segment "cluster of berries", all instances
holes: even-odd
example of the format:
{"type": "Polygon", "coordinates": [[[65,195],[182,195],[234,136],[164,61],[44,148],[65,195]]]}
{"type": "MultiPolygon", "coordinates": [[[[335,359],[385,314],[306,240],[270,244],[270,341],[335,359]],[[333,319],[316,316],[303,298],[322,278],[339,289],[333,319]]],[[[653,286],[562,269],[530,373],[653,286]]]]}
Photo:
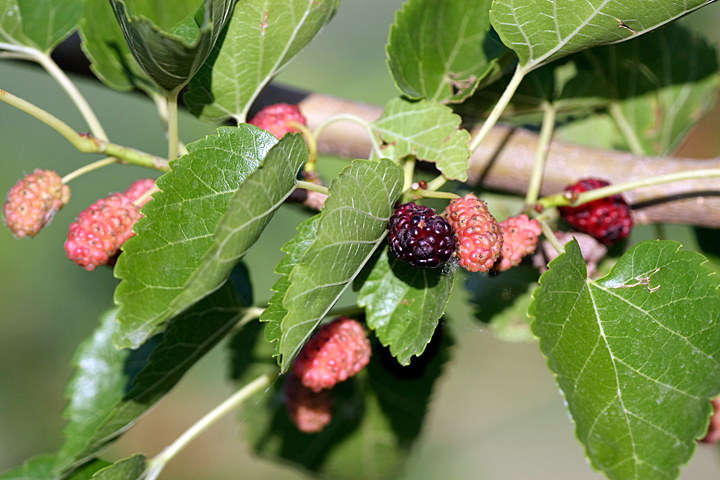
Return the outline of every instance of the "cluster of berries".
{"type": "MultiPolygon", "coordinates": [[[[68,257],[79,265],[90,271],[101,265],[113,264],[122,244],[133,235],[132,229],[137,220],[141,217],[140,208],[151,198],[145,196],[154,186],[154,179],[142,179],[135,182],[123,193],[115,193],[98,201],[79,214],[78,218],[70,226],[65,248],[68,257]]],[[[3,207],[3,212],[6,224],[18,238],[36,236],[42,228],[51,222],[54,216],[70,199],[70,188],[62,182],[62,178],[54,171],[36,170],[20,180],[10,189],[3,207]]]]}
{"type": "MultiPolygon", "coordinates": [[[[453,199],[442,215],[437,215],[434,209],[410,202],[399,206],[388,222],[390,250],[400,259],[418,268],[436,268],[444,264],[453,256],[458,258],[460,266],[471,272],[502,272],[519,265],[523,258],[535,252],[541,230],[540,223],[524,214],[510,217],[499,223],[488,210],[487,205],[474,194],[469,194],[462,198],[453,199]]],[[[605,245],[610,245],[628,236],[633,224],[629,206],[620,195],[613,195],[575,207],[560,207],[561,215],[572,227],[593,237],[605,245]]],[[[605,180],[585,179],[566,188],[570,195],[610,185],[605,180]]]]}
{"type": "Polygon", "coordinates": [[[525,215],[511,217],[500,223],[490,214],[485,203],[472,193],[464,197],[452,200],[442,215],[437,215],[434,209],[410,202],[400,206],[388,222],[390,250],[400,259],[418,268],[438,268],[454,256],[458,258],[460,266],[471,272],[485,272],[491,269],[502,271],[518,265],[523,257],[534,252],[540,232],[540,226],[536,219],[530,219],[525,215]]]}
{"type": "Polygon", "coordinates": [[[301,431],[308,433],[320,432],[331,421],[333,405],[332,388],[338,383],[344,381],[360,372],[369,362],[371,354],[371,346],[363,327],[359,322],[348,317],[339,317],[321,328],[306,344],[294,362],[293,372],[285,382],[285,401],[288,415],[301,431]]]}

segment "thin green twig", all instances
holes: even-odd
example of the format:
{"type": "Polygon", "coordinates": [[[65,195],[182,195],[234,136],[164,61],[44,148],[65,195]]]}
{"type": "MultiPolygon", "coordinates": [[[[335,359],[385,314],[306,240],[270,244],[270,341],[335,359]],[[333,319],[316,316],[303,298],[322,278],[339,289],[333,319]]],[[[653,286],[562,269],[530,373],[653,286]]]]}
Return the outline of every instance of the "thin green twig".
{"type": "Polygon", "coordinates": [[[333,123],[341,121],[351,121],[361,126],[365,129],[372,144],[373,151],[378,158],[383,158],[382,152],[378,143],[377,139],[372,130],[371,124],[364,119],[354,114],[339,114],[327,118],[319,125],[315,128],[314,133],[315,138],[319,138],[324,129],[333,123]]]}
{"type": "Polygon", "coordinates": [[[540,135],[537,145],[534,165],[526,196],[525,203],[529,206],[534,205],[538,198],[542,183],[544,169],[548,154],[550,142],[553,134],[555,123],[556,111],[553,105],[545,101],[542,106],[543,110],[543,120],[540,135]]]}

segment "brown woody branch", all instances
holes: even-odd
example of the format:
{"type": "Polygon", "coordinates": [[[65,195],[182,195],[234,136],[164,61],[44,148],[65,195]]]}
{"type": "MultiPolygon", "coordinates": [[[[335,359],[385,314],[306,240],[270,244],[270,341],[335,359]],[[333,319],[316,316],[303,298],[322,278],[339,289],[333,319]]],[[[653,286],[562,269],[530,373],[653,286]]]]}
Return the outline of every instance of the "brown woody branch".
{"type": "MultiPolygon", "coordinates": [[[[635,180],[663,174],[699,169],[720,168],[720,158],[708,160],[639,156],[624,152],[603,150],[553,141],[550,147],[541,194],[546,195],[559,192],[567,185],[586,177],[596,177],[617,183],[635,180]]],[[[720,177],[666,184],[629,191],[625,195],[632,205],[635,219],[639,223],[672,222],[720,228],[720,177]]],[[[468,184],[524,195],[531,175],[538,136],[530,131],[500,125],[494,128],[470,160],[468,184]]],[[[342,113],[353,113],[371,122],[382,114],[382,108],[325,95],[312,93],[300,100],[301,109],[307,117],[309,125],[312,129],[327,117],[342,113]]],[[[342,122],[331,125],[321,135],[318,145],[320,152],[358,158],[368,158],[371,146],[364,129],[354,124],[342,122]]]]}

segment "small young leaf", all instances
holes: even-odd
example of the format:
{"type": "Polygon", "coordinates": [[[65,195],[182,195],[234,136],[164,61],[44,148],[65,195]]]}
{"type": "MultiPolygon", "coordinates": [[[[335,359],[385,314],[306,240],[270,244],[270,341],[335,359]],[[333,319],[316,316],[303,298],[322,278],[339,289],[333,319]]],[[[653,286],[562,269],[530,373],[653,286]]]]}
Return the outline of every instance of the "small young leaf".
{"type": "Polygon", "coordinates": [[[704,435],[711,409],[709,399],[720,392],[720,295],[718,279],[702,264],[706,261],[699,253],[679,251],[680,244],[668,241],[647,241],[639,243],[624,254],[609,274],[596,282],[587,279],[585,264],[578,244],[574,240],[566,245],[564,253],[550,264],[550,270],[542,276],[530,308],[533,332],[540,338],[540,346],[557,378],[576,426],[576,433],[593,465],[613,479],[674,479],[693,453],[696,439],[704,435]]]}
{"type": "Polygon", "coordinates": [[[159,92],[158,88],[142,69],[133,56],[125,40],[122,30],[117,21],[110,3],[106,0],[85,0],[85,6],[79,29],[84,53],[91,63],[91,69],[100,80],[111,88],[123,91],[139,88],[149,92],[159,92]]]}
{"type": "Polygon", "coordinates": [[[383,156],[397,161],[407,155],[415,155],[418,159],[435,162],[439,170],[449,179],[466,180],[469,155],[468,144],[471,135],[465,129],[459,129],[462,119],[448,107],[432,101],[423,101],[412,102],[396,97],[387,104],[381,117],[372,124],[372,128],[385,144],[381,148],[383,156]]]}
{"type": "Polygon", "coordinates": [[[434,269],[421,269],[413,267],[389,253],[387,248],[381,252],[358,293],[358,305],[365,307],[367,326],[371,328],[384,346],[389,346],[391,353],[401,365],[408,365],[412,357],[421,355],[430,341],[447,304],[453,283],[454,271],[453,267],[434,269]]]}
{"type": "Polygon", "coordinates": [[[79,349],[76,358],[78,369],[68,387],[70,401],[65,413],[70,421],[65,431],[67,439],[59,455],[62,461],[57,468],[65,471],[85,461],[132,426],[138,418],[173,388],[186,372],[230,331],[240,318],[242,311],[233,286],[229,283],[175,319],[170,325],[158,344],[147,343],[151,350],[145,346],[139,351],[115,350],[111,336],[114,317],[108,314],[99,330],[79,349]]]}
{"type": "Polygon", "coordinates": [[[49,52],[74,31],[82,15],[84,0],[17,0],[22,18],[23,29],[25,33],[42,52],[49,52]]]}
{"type": "MultiPolygon", "coordinates": [[[[278,341],[282,335],[281,323],[288,311],[281,304],[289,286],[289,276],[293,269],[300,261],[317,237],[317,227],[322,214],[317,214],[297,226],[298,233],[283,246],[281,250],[287,254],[278,264],[275,269],[275,273],[282,275],[272,287],[274,293],[267,307],[259,318],[260,322],[267,322],[265,329],[265,337],[267,341],[272,343],[278,341]]],[[[279,342],[273,356],[279,356],[279,342]]]]}
{"type": "Polygon", "coordinates": [[[201,265],[205,254],[213,248],[216,230],[234,193],[249,175],[256,170],[267,153],[278,141],[273,135],[249,125],[218,128],[218,134],[188,145],[188,154],[171,163],[172,171],[159,178],[156,185],[162,190],[142,209],[145,216],[135,226],[136,235],[125,243],[114,274],[123,280],[116,289],[115,300],[120,306],[118,317],[120,325],[115,338],[117,346],[135,348],[151,335],[161,330],[163,323],[181,311],[172,303],[182,293],[193,274],[201,265]]]}
{"type": "Polygon", "coordinates": [[[229,19],[235,2],[231,0],[205,0],[199,10],[169,31],[164,31],[146,17],[133,15],[128,9],[124,0],[110,0],[117,19],[121,27],[127,43],[136,60],[155,83],[165,91],[174,91],[185,85],[199,69],[208,57],[220,33],[229,19]]]}
{"type": "Polygon", "coordinates": [[[206,63],[190,83],[188,92],[184,98],[191,113],[205,120],[218,122],[233,118],[239,123],[245,122],[248,110],[261,90],[294,56],[298,54],[333,16],[339,4],[339,0],[245,0],[238,3],[226,30],[222,34],[206,63]]]}
{"type": "MultiPolygon", "coordinates": [[[[448,331],[439,326],[425,353],[408,367],[401,367],[388,351],[375,342],[370,363],[363,372],[333,388],[334,404],[332,421],[320,433],[308,434],[299,431],[286,412],[283,389],[287,375],[275,382],[269,391],[259,395],[244,404],[240,414],[244,433],[259,455],[278,461],[291,462],[325,478],[390,480],[398,478],[422,429],[434,386],[450,356],[450,348],[453,343],[448,331]]],[[[239,384],[277,367],[267,362],[269,344],[261,339],[259,329],[244,329],[232,340],[233,370],[239,384]]]]}
{"type": "Polygon", "coordinates": [[[473,93],[481,81],[487,77],[501,74],[500,58],[508,49],[490,33],[489,8],[492,0],[410,0],[396,13],[395,22],[391,27],[389,42],[387,46],[388,65],[397,86],[408,98],[433,100],[440,102],[460,102],[473,93]]]}
{"type": "Polygon", "coordinates": [[[533,0],[493,0],[491,12],[491,22],[504,44],[516,52],[525,71],[529,71],[553,60],[577,51],[597,45],[620,42],[651,31],[715,0],[691,0],[684,2],[676,2],[672,0],[659,0],[651,4],[635,0],[622,2],[600,1],[577,2],[573,0],[558,0],[551,2],[540,2],[533,0]]]}
{"type": "Polygon", "coordinates": [[[121,460],[112,465],[101,470],[94,474],[92,478],[94,480],[139,480],[145,470],[146,464],[146,457],[141,454],[136,454],[132,456],[121,460]]]}
{"type": "Polygon", "coordinates": [[[287,371],[298,353],[322,319],[339,298],[362,268],[387,233],[387,222],[393,211],[394,204],[402,189],[404,177],[402,168],[397,164],[386,159],[376,160],[354,160],[330,185],[330,195],[325,204],[317,231],[317,238],[304,255],[301,262],[295,266],[289,278],[290,285],[283,300],[283,306],[288,312],[281,322],[282,334],[279,345],[282,371],[287,371]]]}

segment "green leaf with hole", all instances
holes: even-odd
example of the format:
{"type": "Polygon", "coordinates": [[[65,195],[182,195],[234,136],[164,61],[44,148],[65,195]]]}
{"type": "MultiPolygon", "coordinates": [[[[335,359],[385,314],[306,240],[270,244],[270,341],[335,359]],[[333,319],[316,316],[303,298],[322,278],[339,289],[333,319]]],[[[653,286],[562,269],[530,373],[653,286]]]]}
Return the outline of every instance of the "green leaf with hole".
{"type": "MultiPolygon", "coordinates": [[[[156,183],[161,190],[143,209],[144,217],[135,226],[136,235],[125,243],[114,273],[123,280],[116,289],[115,298],[120,307],[118,315],[119,326],[114,340],[121,347],[136,348],[154,333],[161,331],[165,322],[188,306],[176,302],[187,287],[190,279],[201,284],[207,279],[192,276],[203,264],[206,254],[214,248],[216,231],[224,216],[232,197],[249,175],[256,170],[269,151],[278,141],[274,136],[251,125],[218,128],[217,134],[188,145],[188,154],[171,163],[172,170],[158,179],[156,183]]],[[[208,292],[217,286],[208,280],[208,292]]]]}
{"type": "Polygon", "coordinates": [[[597,45],[621,42],[651,31],[710,3],[715,0],[689,0],[685,2],[677,2],[670,0],[659,0],[655,2],[606,0],[591,0],[584,2],[572,0],[558,0],[551,2],[542,2],[534,0],[494,0],[491,9],[491,22],[504,44],[513,50],[519,57],[521,68],[527,72],[553,60],[577,51],[597,45]]]}
{"type": "Polygon", "coordinates": [[[294,359],[320,322],[358,274],[387,233],[387,222],[394,211],[394,204],[402,190],[404,177],[402,168],[396,163],[386,159],[376,160],[355,160],[330,184],[330,194],[324,206],[317,230],[317,237],[289,276],[290,285],[283,299],[283,307],[288,311],[281,323],[282,334],[279,345],[283,373],[288,370],[294,359]]]}
{"type": "Polygon", "coordinates": [[[586,268],[578,243],[574,240],[566,245],[565,253],[549,264],[551,269],[542,276],[530,308],[533,332],[540,338],[540,347],[556,377],[576,426],[576,432],[593,466],[613,479],[675,479],[696,448],[696,439],[704,435],[712,409],[708,400],[720,393],[720,294],[718,280],[704,264],[706,260],[698,253],[681,251],[679,243],[659,240],[641,242],[626,252],[608,275],[597,281],[586,278],[586,268]]]}
{"type": "MultiPolygon", "coordinates": [[[[173,26],[159,26],[149,18],[129,10],[126,0],[110,0],[112,6],[127,43],[136,60],[152,80],[160,87],[168,92],[177,91],[185,85],[200,68],[207,58],[231,15],[234,0],[205,0],[201,6],[173,26]]],[[[167,20],[168,16],[162,16],[160,20],[167,20]]]]}
{"type": "Polygon", "coordinates": [[[90,62],[92,71],[102,82],[112,88],[123,91],[133,90],[137,88],[150,92],[159,92],[159,89],[143,70],[133,56],[126,42],[121,28],[117,21],[113,10],[109,2],[105,0],[85,0],[84,12],[79,27],[83,51],[90,62]]]}
{"type": "Polygon", "coordinates": [[[371,124],[372,131],[378,136],[382,143],[380,147],[382,156],[398,161],[407,155],[414,155],[419,159],[436,163],[438,169],[449,179],[454,179],[463,181],[467,179],[468,160],[470,156],[468,145],[471,136],[468,131],[460,128],[461,118],[448,107],[432,101],[410,101],[400,98],[395,98],[386,105],[381,117],[371,124]]]}
{"type": "Polygon", "coordinates": [[[142,476],[145,470],[146,464],[146,457],[141,454],[137,454],[121,460],[99,471],[92,476],[92,480],[139,480],[142,476]]]}
{"type": "Polygon", "coordinates": [[[473,93],[483,79],[501,74],[502,67],[500,58],[509,51],[490,31],[489,8],[492,0],[410,0],[396,13],[395,22],[391,27],[389,41],[386,48],[389,68],[397,86],[409,98],[434,100],[440,102],[460,102],[473,93]]]}
{"type": "Polygon", "coordinates": [[[162,336],[155,337],[137,350],[117,350],[112,341],[112,332],[116,324],[114,312],[105,316],[102,325],[78,350],[75,359],[76,371],[68,385],[66,393],[70,400],[63,414],[69,420],[65,430],[66,441],[59,454],[58,470],[66,471],[88,460],[127,430],[148,410],[173,388],[189,369],[231,331],[242,315],[243,308],[232,284],[228,284],[175,319],[162,336]]]}
{"type": "Polygon", "coordinates": [[[382,344],[387,347],[400,364],[408,366],[413,356],[420,356],[430,341],[447,304],[453,283],[454,271],[452,267],[433,269],[421,269],[413,267],[399,259],[385,248],[381,253],[369,272],[356,282],[362,284],[358,294],[358,305],[365,308],[367,326],[373,330],[382,344]]]}
{"type": "Polygon", "coordinates": [[[296,55],[312,40],[334,15],[339,5],[340,0],[244,0],[236,5],[232,18],[202,69],[190,83],[188,92],[184,98],[191,113],[205,120],[219,122],[232,118],[239,123],[245,122],[247,113],[254,100],[267,83],[296,55]]]}
{"type": "MultiPolygon", "coordinates": [[[[439,327],[423,355],[406,367],[400,366],[387,350],[375,341],[370,362],[366,368],[354,377],[338,384],[331,390],[333,398],[332,421],[319,433],[309,434],[301,432],[288,416],[285,405],[284,383],[291,375],[282,376],[267,391],[257,395],[244,403],[238,417],[243,425],[242,431],[259,456],[288,463],[312,471],[315,477],[353,480],[378,479],[393,480],[399,478],[407,461],[411,459],[412,448],[420,437],[435,385],[451,355],[453,341],[449,331],[439,327]]],[[[278,370],[274,362],[269,362],[272,346],[263,340],[261,329],[254,325],[249,325],[231,339],[231,370],[238,386],[260,375],[278,370]]]]}
{"type": "Polygon", "coordinates": [[[273,356],[279,356],[279,340],[282,334],[281,323],[287,312],[283,305],[283,299],[290,285],[289,278],[291,272],[300,261],[317,237],[317,227],[322,214],[318,214],[297,225],[298,233],[283,246],[282,250],[286,254],[276,267],[274,272],[281,275],[272,287],[274,293],[267,307],[259,318],[260,322],[267,322],[265,329],[265,337],[268,342],[278,342],[273,356]]]}
{"type": "Polygon", "coordinates": [[[22,27],[25,34],[40,51],[48,53],[75,30],[82,15],[84,0],[17,0],[22,19],[22,27]]]}

